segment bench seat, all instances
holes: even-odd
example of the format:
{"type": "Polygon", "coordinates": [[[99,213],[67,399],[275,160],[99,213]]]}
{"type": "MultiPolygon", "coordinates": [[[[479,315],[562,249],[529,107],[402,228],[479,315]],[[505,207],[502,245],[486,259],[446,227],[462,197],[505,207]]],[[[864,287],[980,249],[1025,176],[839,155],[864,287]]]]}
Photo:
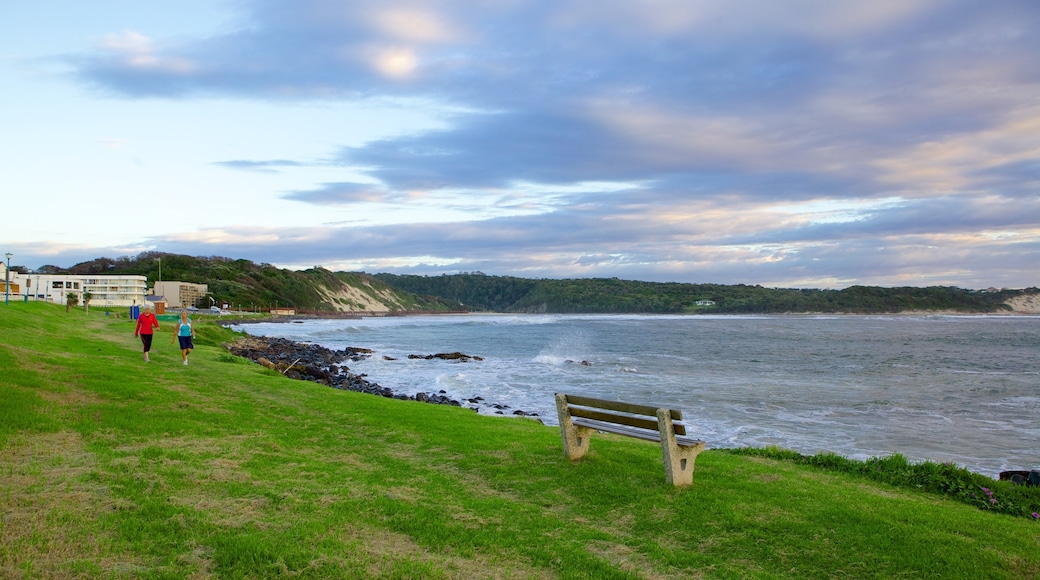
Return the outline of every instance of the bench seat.
{"type": "Polygon", "coordinates": [[[555,395],[564,451],[571,460],[579,460],[588,452],[591,435],[596,431],[612,433],[660,443],[664,460],[667,482],[677,486],[691,485],[696,456],[707,447],[705,442],[686,435],[686,425],[681,422],[682,416],[681,411],[650,405],[636,404],[558,393],[555,395]]]}
{"type": "MultiPolygon", "coordinates": [[[[645,429],[578,417],[572,417],[572,421],[574,425],[590,428],[599,431],[617,434],[650,441],[657,442],[661,442],[661,436],[659,431],[650,431],[645,429]]],[[[690,437],[675,435],[676,445],[688,447],[704,444],[704,441],[698,440],[690,437]]]]}

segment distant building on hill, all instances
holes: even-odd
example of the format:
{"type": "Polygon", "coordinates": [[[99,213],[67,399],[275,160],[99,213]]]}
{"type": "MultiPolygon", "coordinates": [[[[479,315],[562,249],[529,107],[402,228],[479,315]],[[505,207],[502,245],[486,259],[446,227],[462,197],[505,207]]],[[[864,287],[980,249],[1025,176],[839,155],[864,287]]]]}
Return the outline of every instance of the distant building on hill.
{"type": "Polygon", "coordinates": [[[204,306],[200,303],[208,292],[208,286],[205,284],[198,284],[176,281],[159,281],[155,283],[152,294],[163,297],[168,307],[173,308],[182,308],[190,306],[204,306]]]}
{"type": "MultiPolygon", "coordinates": [[[[9,274],[11,282],[11,299],[45,301],[60,304],[65,304],[70,294],[76,295],[79,303],[83,304],[83,293],[89,293],[91,306],[131,306],[144,304],[147,281],[145,276],[127,275],[89,275],[20,273],[12,269],[9,274]]],[[[0,263],[0,285],[5,277],[6,266],[0,263]]]]}

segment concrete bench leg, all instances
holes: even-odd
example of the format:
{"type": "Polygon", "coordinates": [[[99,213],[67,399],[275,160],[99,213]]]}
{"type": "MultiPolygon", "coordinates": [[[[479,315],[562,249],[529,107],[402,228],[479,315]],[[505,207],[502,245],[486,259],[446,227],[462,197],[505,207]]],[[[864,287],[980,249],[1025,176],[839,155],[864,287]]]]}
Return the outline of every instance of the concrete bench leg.
{"type": "Polygon", "coordinates": [[[706,445],[702,441],[699,445],[681,447],[676,444],[670,411],[666,409],[658,409],[657,416],[667,482],[676,486],[683,487],[691,485],[693,476],[695,460],[698,454],[706,449],[706,445]]]}
{"type": "Polygon", "coordinates": [[[581,459],[589,449],[593,429],[574,425],[571,419],[565,395],[556,393],[556,403],[563,447],[565,454],[572,460],[581,459]]]}

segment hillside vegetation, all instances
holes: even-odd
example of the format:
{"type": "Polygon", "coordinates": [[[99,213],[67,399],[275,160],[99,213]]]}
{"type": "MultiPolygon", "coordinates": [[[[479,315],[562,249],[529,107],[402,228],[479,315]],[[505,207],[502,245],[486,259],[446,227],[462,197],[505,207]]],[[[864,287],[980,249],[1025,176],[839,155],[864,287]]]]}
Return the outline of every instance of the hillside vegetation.
{"type": "MultiPolygon", "coordinates": [[[[134,274],[147,276],[150,284],[160,279],[207,284],[213,300],[246,309],[288,306],[310,311],[353,312],[477,311],[527,313],[694,313],[717,314],[777,313],[893,313],[911,311],[951,311],[967,313],[1010,312],[1008,302],[1025,297],[1040,302],[1040,289],[978,291],[953,287],[895,287],[854,286],[840,290],[765,288],[761,286],[646,282],[613,278],[567,279],[532,279],[476,273],[430,276],[333,272],[319,267],[298,271],[277,268],[271,265],[219,257],[196,257],[147,251],[135,257],[101,258],[75,265],[66,271],[76,274],[134,274]]],[[[65,271],[51,265],[40,270],[65,271]]]]}
{"type": "Polygon", "coordinates": [[[507,312],[560,313],[796,313],[809,312],[832,313],[891,313],[909,311],[937,311],[944,310],[978,313],[1004,312],[1010,310],[1006,302],[1021,295],[1040,295],[1038,288],[982,292],[951,287],[905,287],[891,288],[854,286],[841,290],[765,288],[760,286],[639,282],[616,279],[529,279],[471,274],[427,276],[379,274],[375,277],[399,289],[463,303],[468,309],[507,312]]]}
{"type": "MultiPolygon", "coordinates": [[[[362,273],[333,272],[319,267],[299,271],[277,268],[269,264],[257,264],[248,260],[217,257],[198,257],[147,251],[135,257],[125,257],[117,259],[101,258],[78,264],[66,270],[52,266],[45,267],[46,271],[85,274],[143,275],[147,277],[149,286],[159,279],[204,284],[215,302],[232,304],[241,309],[265,309],[278,306],[314,311],[336,312],[340,311],[363,312],[439,311],[456,310],[458,305],[438,298],[418,296],[392,287],[372,276],[362,273]]],[[[205,307],[211,305],[208,301],[194,306],[205,307]]]]}

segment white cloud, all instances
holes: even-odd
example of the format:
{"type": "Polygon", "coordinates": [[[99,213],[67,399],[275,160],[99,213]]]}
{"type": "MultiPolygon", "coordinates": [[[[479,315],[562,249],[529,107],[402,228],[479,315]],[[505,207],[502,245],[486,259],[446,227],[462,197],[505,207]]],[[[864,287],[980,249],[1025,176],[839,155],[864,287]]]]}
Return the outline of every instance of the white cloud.
{"type": "Polygon", "coordinates": [[[385,77],[393,79],[406,79],[414,74],[420,62],[415,51],[409,48],[385,48],[375,50],[371,59],[371,67],[385,77]]]}
{"type": "Polygon", "coordinates": [[[144,71],[154,71],[180,75],[194,73],[199,69],[191,60],[181,57],[162,57],[157,54],[154,41],[145,35],[131,31],[124,31],[123,33],[105,35],[99,46],[115,56],[116,61],[129,68],[144,71]]]}
{"type": "Polygon", "coordinates": [[[124,147],[129,144],[129,140],[121,138],[111,138],[107,137],[105,138],[98,138],[97,142],[107,148],[114,149],[120,149],[124,147]]]}
{"type": "Polygon", "coordinates": [[[414,6],[410,7],[389,7],[375,4],[369,16],[375,30],[395,40],[416,43],[442,43],[461,41],[462,33],[457,27],[447,22],[444,14],[440,14],[433,10],[414,6]]]}

